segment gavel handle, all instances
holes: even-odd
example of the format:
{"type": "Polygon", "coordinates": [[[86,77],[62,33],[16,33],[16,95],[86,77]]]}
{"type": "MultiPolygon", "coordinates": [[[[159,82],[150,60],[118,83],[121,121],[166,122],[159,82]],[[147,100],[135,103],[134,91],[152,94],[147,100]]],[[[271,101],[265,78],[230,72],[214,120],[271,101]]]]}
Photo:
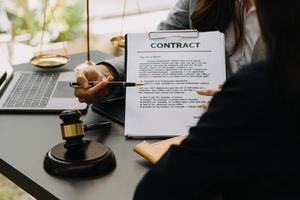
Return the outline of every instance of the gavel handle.
{"type": "Polygon", "coordinates": [[[92,130],[96,130],[102,128],[110,128],[111,126],[111,122],[109,121],[103,121],[93,124],[84,125],[84,131],[92,130]]]}

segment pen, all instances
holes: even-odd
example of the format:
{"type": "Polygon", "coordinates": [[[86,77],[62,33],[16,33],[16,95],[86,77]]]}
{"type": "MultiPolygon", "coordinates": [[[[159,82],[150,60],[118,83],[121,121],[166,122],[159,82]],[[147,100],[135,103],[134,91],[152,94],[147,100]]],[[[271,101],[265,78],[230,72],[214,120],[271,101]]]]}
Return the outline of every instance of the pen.
{"type": "MultiPolygon", "coordinates": [[[[133,87],[145,85],[142,83],[129,82],[117,81],[110,81],[112,82],[108,82],[108,87],[133,87]]],[[[78,82],[74,82],[72,80],[70,83],[70,87],[76,88],[80,88],[83,86],[80,86],[78,82]]],[[[90,88],[91,87],[92,87],[99,83],[99,81],[89,81],[88,83],[90,88]]]]}

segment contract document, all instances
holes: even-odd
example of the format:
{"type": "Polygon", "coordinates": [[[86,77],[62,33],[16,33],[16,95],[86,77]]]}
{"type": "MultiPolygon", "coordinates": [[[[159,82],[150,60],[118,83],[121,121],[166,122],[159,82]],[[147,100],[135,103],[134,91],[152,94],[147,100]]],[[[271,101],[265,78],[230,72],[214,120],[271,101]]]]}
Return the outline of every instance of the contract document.
{"type": "Polygon", "coordinates": [[[223,84],[226,78],[224,33],[216,32],[178,31],[161,31],[163,32],[141,33],[129,33],[126,40],[127,45],[125,54],[126,56],[126,81],[131,82],[140,82],[145,84],[140,87],[126,87],[126,93],[125,116],[125,135],[129,137],[163,137],[183,135],[188,134],[189,128],[195,126],[201,116],[206,111],[201,108],[201,103],[209,101],[211,97],[199,96],[196,92],[197,89],[217,88],[219,84],[223,84]]]}

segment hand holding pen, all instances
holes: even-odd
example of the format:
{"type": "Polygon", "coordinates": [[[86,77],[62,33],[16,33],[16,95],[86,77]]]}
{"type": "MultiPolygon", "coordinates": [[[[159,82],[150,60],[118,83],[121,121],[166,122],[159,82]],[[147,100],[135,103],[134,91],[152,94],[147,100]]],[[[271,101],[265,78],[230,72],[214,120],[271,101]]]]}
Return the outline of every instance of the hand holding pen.
{"type": "Polygon", "coordinates": [[[78,87],[74,88],[74,95],[78,98],[80,102],[84,102],[90,104],[96,103],[101,101],[108,93],[107,86],[108,82],[114,80],[116,76],[112,71],[110,71],[108,67],[104,65],[100,65],[98,66],[89,66],[77,71],[76,76],[76,80],[80,86],[81,87],[78,87]],[[96,80],[101,81],[93,87],[89,87],[89,81],[91,81],[92,80],[96,80]]]}
{"type": "MultiPolygon", "coordinates": [[[[72,87],[74,87],[74,93],[77,98],[78,96],[78,98],[80,102],[84,102],[90,104],[92,104],[100,102],[108,93],[108,87],[120,87],[120,84],[125,86],[121,86],[122,87],[132,85],[132,82],[131,84],[122,82],[117,82],[113,81],[116,76],[108,67],[104,65],[99,65],[101,66],[90,66],[80,70],[76,73],[76,78],[77,82],[73,83],[71,83],[72,87]],[[94,81],[94,80],[98,80],[99,81],[94,81]]],[[[137,86],[138,84],[134,85],[137,86]]]]}

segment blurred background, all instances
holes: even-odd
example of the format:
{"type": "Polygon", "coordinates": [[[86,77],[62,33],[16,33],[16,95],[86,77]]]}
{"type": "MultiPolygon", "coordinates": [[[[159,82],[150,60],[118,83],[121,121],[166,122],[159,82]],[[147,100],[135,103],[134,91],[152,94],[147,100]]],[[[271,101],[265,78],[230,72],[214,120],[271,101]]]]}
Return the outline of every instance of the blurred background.
{"type": "MultiPolygon", "coordinates": [[[[72,54],[85,51],[86,41],[86,0],[0,0],[0,48],[6,53],[12,64],[18,64],[26,62],[34,55],[42,51],[60,52],[65,48],[68,54],[72,54]],[[43,29],[44,16],[46,20],[43,29]]],[[[175,4],[178,0],[90,0],[91,49],[100,51],[117,56],[123,54],[123,49],[113,46],[110,41],[112,37],[124,34],[130,32],[145,32],[154,31],[161,20],[165,19],[169,11],[175,4]]],[[[4,177],[0,171],[0,200],[29,200],[35,199],[18,187],[13,183],[4,177]]]]}
{"type": "Polygon", "coordinates": [[[34,200],[34,198],[28,194],[12,182],[5,177],[0,173],[0,200],[34,200]]]}
{"type": "MultiPolygon", "coordinates": [[[[42,44],[42,50],[63,48],[61,46],[66,46],[69,54],[77,53],[83,50],[82,46],[85,45],[86,32],[86,0],[0,0],[0,43],[11,41],[15,43],[27,45],[33,48],[31,54],[41,50],[41,42],[42,44]],[[43,29],[44,15],[46,20],[43,29]],[[43,41],[41,39],[43,34],[43,41]]],[[[147,32],[155,30],[159,22],[165,18],[170,10],[175,4],[177,0],[108,0],[90,0],[90,4],[91,48],[95,50],[99,50],[116,56],[122,54],[122,50],[114,48],[111,44],[110,39],[115,36],[129,32],[147,32]]],[[[23,50],[21,51],[29,53],[29,49],[23,50]]],[[[21,59],[19,62],[25,62],[21,59]]]]}

